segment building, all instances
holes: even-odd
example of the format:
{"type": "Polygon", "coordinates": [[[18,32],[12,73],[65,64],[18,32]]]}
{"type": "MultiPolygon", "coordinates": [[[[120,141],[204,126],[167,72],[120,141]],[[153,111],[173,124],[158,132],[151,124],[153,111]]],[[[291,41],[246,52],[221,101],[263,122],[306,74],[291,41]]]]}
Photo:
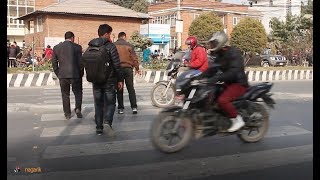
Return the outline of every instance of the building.
{"type": "Polygon", "coordinates": [[[32,12],[17,18],[24,21],[25,33],[25,41],[27,45],[31,45],[34,42],[36,54],[42,53],[42,49],[48,45],[53,46],[64,40],[64,33],[67,31],[71,31],[75,33],[76,39],[76,43],[80,44],[85,50],[89,41],[93,38],[98,36],[97,31],[100,24],[107,23],[113,27],[112,40],[117,40],[118,33],[122,31],[126,32],[128,37],[132,35],[134,31],[139,31],[141,23],[149,18],[148,14],[141,13],[112,4],[102,0],[66,0],[54,3],[48,6],[44,3],[40,4],[46,7],[38,8],[33,12],[32,12]]]}
{"type": "Polygon", "coordinates": [[[188,30],[193,20],[199,16],[203,13],[208,12],[214,12],[218,14],[221,18],[222,24],[223,22],[225,32],[230,36],[231,33],[234,27],[240,22],[241,18],[250,17],[260,19],[262,14],[254,10],[249,10],[247,5],[240,5],[225,3],[218,2],[213,0],[196,0],[198,1],[190,0],[181,0],[180,7],[180,21],[178,21],[178,12],[177,0],[164,0],[164,2],[159,2],[151,4],[148,9],[148,14],[155,18],[150,19],[149,23],[154,24],[170,24],[171,30],[171,36],[169,44],[171,50],[175,48],[176,46],[184,49],[188,48],[184,45],[184,41],[188,36],[188,30]],[[182,27],[181,39],[179,40],[176,30],[177,22],[178,22],[179,27],[182,27]]]}
{"type": "Polygon", "coordinates": [[[253,7],[249,7],[249,9],[260,11],[263,15],[261,21],[265,29],[268,34],[272,31],[270,21],[274,16],[280,20],[285,21],[287,14],[292,13],[290,14],[299,16],[301,13],[301,2],[303,2],[306,4],[307,0],[251,0],[253,1],[248,1],[249,5],[253,7]]]}

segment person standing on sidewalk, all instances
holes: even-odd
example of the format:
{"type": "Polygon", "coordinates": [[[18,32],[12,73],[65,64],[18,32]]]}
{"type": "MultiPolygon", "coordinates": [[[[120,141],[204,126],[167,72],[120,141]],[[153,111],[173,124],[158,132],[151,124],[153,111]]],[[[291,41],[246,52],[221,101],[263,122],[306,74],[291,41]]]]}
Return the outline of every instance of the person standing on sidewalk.
{"type": "Polygon", "coordinates": [[[81,108],[82,104],[83,89],[82,84],[82,78],[84,73],[84,69],[81,63],[82,51],[82,47],[74,42],[75,37],[73,32],[69,31],[65,33],[65,41],[55,46],[53,50],[52,63],[53,69],[59,80],[61,89],[63,105],[63,109],[65,117],[68,121],[71,117],[70,98],[70,85],[72,86],[72,90],[75,96],[75,108],[74,110],[78,118],[82,118],[81,108]]]}
{"type": "MultiPolygon", "coordinates": [[[[123,76],[129,94],[129,98],[133,114],[137,114],[137,104],[136,97],[133,80],[134,76],[133,75],[133,68],[135,68],[135,73],[140,73],[139,69],[139,65],[138,58],[134,50],[134,48],[131,44],[126,41],[126,33],[121,31],[118,35],[118,40],[113,44],[115,44],[119,54],[120,60],[120,65],[124,74],[123,76]]],[[[118,109],[118,113],[120,114],[124,114],[123,89],[121,89],[117,91],[118,109]]]]}

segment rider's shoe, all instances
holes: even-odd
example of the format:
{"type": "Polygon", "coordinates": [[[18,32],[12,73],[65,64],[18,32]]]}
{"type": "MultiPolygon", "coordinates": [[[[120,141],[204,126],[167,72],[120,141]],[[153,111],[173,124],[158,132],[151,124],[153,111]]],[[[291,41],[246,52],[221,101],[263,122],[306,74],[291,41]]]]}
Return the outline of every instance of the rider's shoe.
{"type": "Polygon", "coordinates": [[[232,123],[231,127],[226,131],[230,132],[233,132],[238,130],[245,125],[245,124],[241,116],[239,114],[236,118],[232,118],[230,119],[232,123]]]}

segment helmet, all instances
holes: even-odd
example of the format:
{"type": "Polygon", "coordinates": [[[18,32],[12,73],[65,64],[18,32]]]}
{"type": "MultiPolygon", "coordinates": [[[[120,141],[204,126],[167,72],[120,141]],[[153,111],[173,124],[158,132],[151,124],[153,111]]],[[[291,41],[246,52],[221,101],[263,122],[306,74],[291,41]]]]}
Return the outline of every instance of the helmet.
{"type": "Polygon", "coordinates": [[[219,31],[215,33],[214,33],[210,39],[208,43],[209,43],[209,47],[208,51],[215,52],[216,52],[222,48],[222,47],[226,46],[227,40],[228,42],[228,37],[224,31],[219,31]]]}
{"type": "Polygon", "coordinates": [[[193,49],[197,44],[197,38],[193,36],[191,36],[187,38],[185,42],[186,45],[190,45],[191,49],[193,49]]]}

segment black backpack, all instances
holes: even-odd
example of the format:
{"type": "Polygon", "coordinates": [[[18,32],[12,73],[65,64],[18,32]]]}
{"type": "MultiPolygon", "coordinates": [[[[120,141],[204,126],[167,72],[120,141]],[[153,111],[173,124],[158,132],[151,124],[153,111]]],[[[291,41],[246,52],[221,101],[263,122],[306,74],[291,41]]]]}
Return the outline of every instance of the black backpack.
{"type": "Polygon", "coordinates": [[[112,71],[112,69],[110,61],[110,53],[108,49],[106,48],[106,44],[103,45],[98,47],[94,46],[89,46],[82,56],[82,59],[86,73],[86,77],[88,82],[91,82],[95,84],[102,84],[106,83],[108,78],[110,75],[112,71]]]}

